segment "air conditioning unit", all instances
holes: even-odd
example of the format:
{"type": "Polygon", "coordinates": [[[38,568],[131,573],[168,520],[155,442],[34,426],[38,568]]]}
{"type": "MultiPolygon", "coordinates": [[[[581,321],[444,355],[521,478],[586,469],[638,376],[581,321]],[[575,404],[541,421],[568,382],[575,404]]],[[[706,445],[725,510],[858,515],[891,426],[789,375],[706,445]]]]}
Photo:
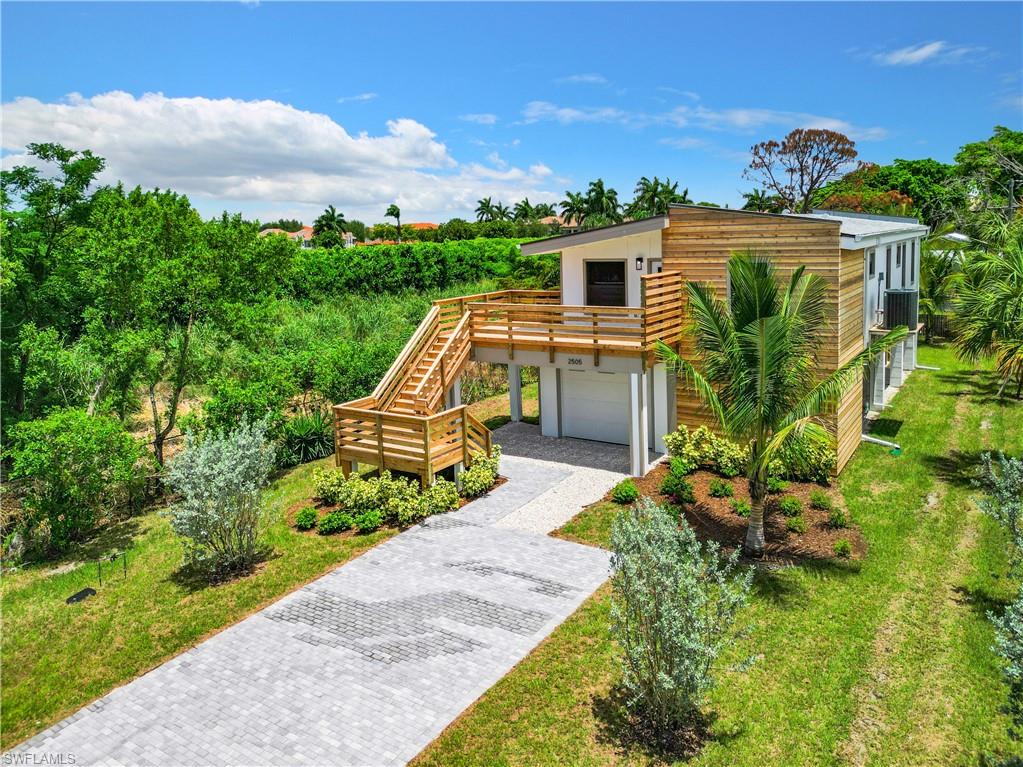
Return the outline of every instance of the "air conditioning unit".
{"type": "Polygon", "coordinates": [[[885,293],[884,328],[890,329],[900,326],[905,326],[911,330],[915,330],[918,325],[918,293],[916,289],[901,288],[897,289],[888,289],[885,293]]]}

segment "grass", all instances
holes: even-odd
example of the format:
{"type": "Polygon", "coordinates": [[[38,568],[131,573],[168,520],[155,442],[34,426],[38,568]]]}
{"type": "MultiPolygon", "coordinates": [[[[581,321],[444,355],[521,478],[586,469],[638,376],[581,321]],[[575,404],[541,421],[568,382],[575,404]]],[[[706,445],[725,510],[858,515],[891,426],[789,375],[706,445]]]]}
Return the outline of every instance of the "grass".
{"type": "MultiPolygon", "coordinates": [[[[470,412],[488,428],[492,431],[510,422],[510,415],[509,394],[505,393],[482,400],[469,406],[470,412]]],[[[522,413],[524,422],[535,424],[539,423],[538,383],[522,385],[522,413]]]]}
{"type": "MultiPolygon", "coordinates": [[[[338,537],[296,533],[279,518],[268,534],[275,553],[256,573],[218,586],[204,586],[180,577],[182,550],[166,519],[154,512],[108,527],[99,537],[60,561],[30,566],[4,575],[1,587],[4,625],[2,640],[2,745],[5,749],[56,722],[72,712],[394,534],[394,530],[381,530],[371,535],[338,537]],[[96,559],[124,549],[128,552],[127,578],[122,575],[121,563],[104,565],[103,585],[99,586],[96,559]],[[95,587],[97,594],[76,605],[65,605],[64,598],[85,587],[95,587]]],[[[269,495],[273,507],[282,511],[310,496],[310,473],[325,460],[295,468],[276,482],[269,495]]]]}
{"type": "MultiPolygon", "coordinates": [[[[836,485],[854,522],[861,527],[871,549],[863,563],[838,563],[758,572],[754,599],[742,618],[753,632],[735,654],[757,653],[759,661],[747,675],[723,674],[705,706],[713,719],[710,740],[689,765],[932,765],[977,764],[982,752],[1015,753],[1006,735],[1007,719],[998,710],[1006,694],[991,647],[993,631],[985,613],[1002,607],[1013,591],[1006,579],[1005,542],[1000,532],[974,508],[969,478],[983,450],[1023,453],[1023,403],[995,399],[990,376],[955,360],[946,348],[923,348],[920,362],[941,367],[941,372],[919,371],[912,376],[874,432],[902,443],[902,455],[897,458],[881,447],[864,443],[836,485]]],[[[629,742],[616,706],[608,702],[615,679],[614,648],[608,637],[609,592],[605,586],[419,756],[416,765],[632,765],[660,763],[662,759],[629,742]]],[[[561,536],[596,545],[606,545],[616,506],[601,503],[562,527],[561,536]]]]}

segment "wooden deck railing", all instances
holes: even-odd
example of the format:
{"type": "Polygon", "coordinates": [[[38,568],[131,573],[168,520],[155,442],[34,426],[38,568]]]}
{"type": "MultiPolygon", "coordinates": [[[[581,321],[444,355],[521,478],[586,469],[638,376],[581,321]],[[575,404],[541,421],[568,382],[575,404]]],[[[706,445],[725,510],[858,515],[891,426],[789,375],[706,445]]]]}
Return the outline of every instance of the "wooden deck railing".
{"type": "Polygon", "coordinates": [[[335,450],[337,464],[344,467],[350,462],[371,464],[383,468],[418,474],[424,486],[430,483],[435,473],[460,462],[467,466],[471,463],[473,455],[481,452],[490,455],[493,448],[490,431],[469,413],[465,405],[428,416],[406,415],[379,410],[373,397],[368,397],[334,406],[335,450]]]}
{"type": "Polygon", "coordinates": [[[560,290],[503,290],[436,300],[432,304],[440,310],[439,323],[442,328],[449,328],[458,323],[466,311],[468,304],[473,303],[504,303],[527,304],[558,304],[560,300],[560,290]]]}
{"type": "Polygon", "coordinates": [[[685,282],[681,272],[673,271],[647,275],[641,277],[641,302],[644,309],[644,333],[645,347],[648,351],[652,350],[656,341],[661,340],[670,345],[676,343],[683,329],[684,313],[682,291],[685,282]]]}

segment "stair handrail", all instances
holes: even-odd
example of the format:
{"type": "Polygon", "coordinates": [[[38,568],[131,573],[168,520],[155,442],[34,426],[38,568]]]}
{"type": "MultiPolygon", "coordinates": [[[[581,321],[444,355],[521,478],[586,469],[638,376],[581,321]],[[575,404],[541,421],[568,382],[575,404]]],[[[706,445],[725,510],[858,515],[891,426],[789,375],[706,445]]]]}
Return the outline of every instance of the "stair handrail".
{"type": "Polygon", "coordinates": [[[440,311],[439,307],[433,305],[374,390],[372,395],[374,399],[386,406],[400,387],[406,376],[406,367],[418,357],[424,345],[430,339],[437,324],[440,311]]]}
{"type": "Polygon", "coordinates": [[[446,340],[435,359],[427,369],[411,395],[417,406],[432,409],[439,393],[442,397],[448,385],[449,377],[453,372],[452,366],[465,351],[469,344],[468,324],[470,320],[470,312],[465,312],[446,340]],[[439,377],[439,385],[434,386],[433,382],[435,377],[439,377]]]}

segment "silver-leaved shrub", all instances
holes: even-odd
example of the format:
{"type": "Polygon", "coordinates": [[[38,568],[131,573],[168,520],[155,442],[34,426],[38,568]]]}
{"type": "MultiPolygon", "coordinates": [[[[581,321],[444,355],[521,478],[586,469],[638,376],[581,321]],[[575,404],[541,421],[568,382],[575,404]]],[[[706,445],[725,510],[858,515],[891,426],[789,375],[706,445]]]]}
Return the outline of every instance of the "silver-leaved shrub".
{"type": "MultiPolygon", "coordinates": [[[[669,737],[695,720],[706,693],[712,688],[721,656],[740,636],[734,625],[737,614],[748,602],[753,573],[738,565],[738,551],[726,557],[713,541],[702,545],[686,522],[644,497],[633,508],[622,511],[614,521],[611,534],[612,602],[612,634],[620,649],[622,684],[630,712],[641,720],[654,737],[669,737]]],[[[748,661],[735,667],[746,668],[748,661]]]]}
{"type": "Polygon", "coordinates": [[[230,432],[208,433],[200,439],[188,436],[184,450],[170,463],[166,476],[167,485],[180,497],[169,512],[172,529],[183,539],[187,564],[198,566],[214,575],[252,566],[264,554],[261,539],[268,521],[268,510],[263,501],[262,493],[275,466],[275,447],[267,435],[266,420],[250,424],[245,423],[230,432]]]}

